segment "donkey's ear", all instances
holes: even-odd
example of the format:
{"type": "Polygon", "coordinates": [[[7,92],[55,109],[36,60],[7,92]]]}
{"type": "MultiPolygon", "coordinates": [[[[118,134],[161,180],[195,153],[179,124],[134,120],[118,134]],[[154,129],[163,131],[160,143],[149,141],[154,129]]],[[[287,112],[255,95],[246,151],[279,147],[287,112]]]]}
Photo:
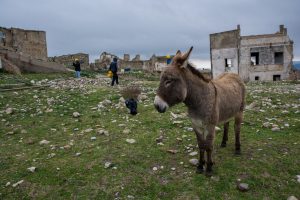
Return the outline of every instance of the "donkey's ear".
{"type": "Polygon", "coordinates": [[[178,50],[175,55],[181,55],[181,51],[179,50],[178,50]]]}
{"type": "Polygon", "coordinates": [[[184,60],[188,60],[191,53],[193,49],[193,46],[189,48],[191,49],[187,50],[189,51],[185,53],[182,57],[184,60]]]}
{"type": "Polygon", "coordinates": [[[188,64],[188,60],[193,48],[193,45],[189,50],[189,51],[182,55],[182,62],[183,62],[181,66],[179,67],[182,68],[186,68],[188,64]]]}

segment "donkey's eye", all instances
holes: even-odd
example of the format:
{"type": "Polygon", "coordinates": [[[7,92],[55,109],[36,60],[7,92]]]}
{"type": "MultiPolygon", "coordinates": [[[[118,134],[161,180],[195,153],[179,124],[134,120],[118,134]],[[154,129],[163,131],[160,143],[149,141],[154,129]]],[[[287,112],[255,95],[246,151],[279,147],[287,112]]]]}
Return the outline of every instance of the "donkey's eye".
{"type": "Polygon", "coordinates": [[[165,86],[168,87],[172,82],[172,80],[166,80],[165,82],[165,86]]]}

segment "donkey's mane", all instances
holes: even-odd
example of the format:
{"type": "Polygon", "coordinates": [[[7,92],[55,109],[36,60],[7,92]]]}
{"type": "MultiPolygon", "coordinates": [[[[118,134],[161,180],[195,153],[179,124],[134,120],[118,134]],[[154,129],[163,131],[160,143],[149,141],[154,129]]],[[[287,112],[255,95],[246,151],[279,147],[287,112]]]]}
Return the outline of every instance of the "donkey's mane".
{"type": "Polygon", "coordinates": [[[211,79],[207,78],[199,71],[190,64],[188,62],[187,67],[194,75],[195,75],[201,79],[206,82],[210,82],[211,79]]]}

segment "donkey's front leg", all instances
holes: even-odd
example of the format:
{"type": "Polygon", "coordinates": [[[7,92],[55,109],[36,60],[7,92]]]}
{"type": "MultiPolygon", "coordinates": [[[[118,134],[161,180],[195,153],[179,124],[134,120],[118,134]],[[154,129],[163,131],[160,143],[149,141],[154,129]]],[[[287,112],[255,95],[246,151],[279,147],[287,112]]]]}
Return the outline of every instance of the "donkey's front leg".
{"type": "Polygon", "coordinates": [[[197,173],[202,173],[204,172],[205,158],[204,156],[205,152],[205,142],[203,136],[199,131],[198,129],[194,128],[195,134],[196,132],[198,146],[199,150],[199,162],[197,168],[197,173]]]}
{"type": "Polygon", "coordinates": [[[208,130],[208,135],[206,137],[206,144],[207,160],[207,166],[206,171],[208,175],[211,175],[212,171],[212,167],[214,163],[213,162],[213,158],[211,157],[213,157],[212,153],[213,155],[213,147],[215,135],[215,126],[209,126],[207,132],[208,130]]]}

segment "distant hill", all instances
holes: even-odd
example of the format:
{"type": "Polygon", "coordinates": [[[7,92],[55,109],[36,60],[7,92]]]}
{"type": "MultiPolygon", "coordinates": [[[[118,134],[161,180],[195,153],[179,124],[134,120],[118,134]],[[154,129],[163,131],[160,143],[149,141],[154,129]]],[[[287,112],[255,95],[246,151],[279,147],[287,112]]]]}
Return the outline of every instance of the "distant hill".
{"type": "Polygon", "coordinates": [[[300,61],[293,61],[294,68],[298,69],[299,71],[300,69],[300,61]]]}

